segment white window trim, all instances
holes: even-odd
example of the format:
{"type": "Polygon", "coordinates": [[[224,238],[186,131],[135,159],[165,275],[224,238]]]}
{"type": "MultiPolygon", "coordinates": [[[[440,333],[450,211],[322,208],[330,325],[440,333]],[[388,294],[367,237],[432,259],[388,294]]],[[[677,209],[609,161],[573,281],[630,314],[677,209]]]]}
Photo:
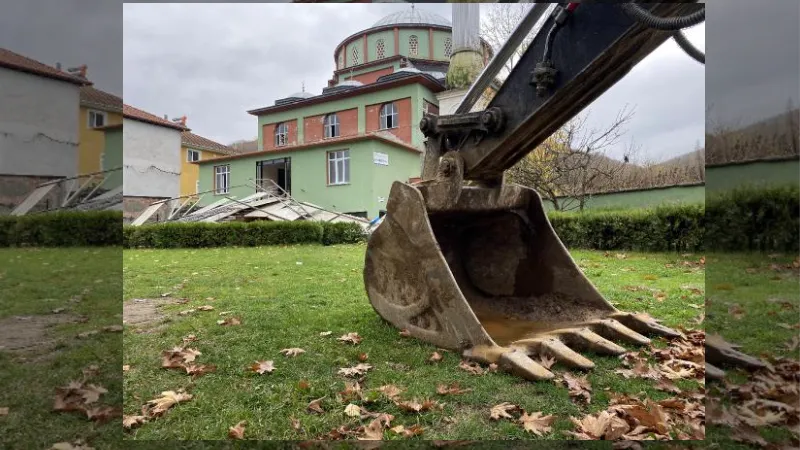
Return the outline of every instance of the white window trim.
{"type": "Polygon", "coordinates": [[[350,166],[349,149],[327,152],[327,159],[328,185],[331,186],[350,184],[350,166]],[[344,174],[338,174],[338,162],[342,162],[344,172],[347,174],[347,179],[344,179],[344,174]],[[333,161],[333,167],[330,166],[333,161]]]}
{"type": "Polygon", "coordinates": [[[108,125],[108,116],[107,112],[96,110],[91,109],[87,111],[87,128],[95,129],[96,127],[91,119],[93,114],[98,115],[103,117],[103,126],[108,125]]]}
{"type": "Polygon", "coordinates": [[[380,130],[385,130],[398,128],[398,123],[399,111],[397,107],[394,102],[381,105],[379,114],[380,126],[380,130]],[[391,127],[386,127],[386,118],[390,116],[393,118],[391,127]],[[391,114],[385,114],[385,108],[388,106],[392,106],[391,114]]]}
{"type": "Polygon", "coordinates": [[[275,147],[282,147],[287,145],[288,143],[289,128],[285,121],[277,124],[275,128],[274,139],[275,147]],[[282,127],[281,126],[285,127],[283,132],[278,130],[282,127]]]}
{"type": "Polygon", "coordinates": [[[197,150],[191,149],[187,149],[187,162],[193,162],[200,161],[201,159],[201,152],[197,150]],[[197,158],[196,160],[192,160],[189,156],[193,153],[197,153],[197,158]]]}
{"type": "Polygon", "coordinates": [[[331,113],[326,115],[323,121],[324,132],[323,135],[325,139],[328,139],[340,137],[340,124],[338,116],[336,113],[331,113]],[[335,127],[336,133],[328,132],[335,127]]]}
{"type": "Polygon", "coordinates": [[[217,195],[229,193],[230,183],[230,165],[222,165],[214,167],[214,191],[217,195]],[[218,181],[218,177],[221,175],[228,175],[223,177],[224,181],[224,185],[223,189],[220,189],[218,181]],[[226,171],[219,171],[224,168],[226,171]]]}

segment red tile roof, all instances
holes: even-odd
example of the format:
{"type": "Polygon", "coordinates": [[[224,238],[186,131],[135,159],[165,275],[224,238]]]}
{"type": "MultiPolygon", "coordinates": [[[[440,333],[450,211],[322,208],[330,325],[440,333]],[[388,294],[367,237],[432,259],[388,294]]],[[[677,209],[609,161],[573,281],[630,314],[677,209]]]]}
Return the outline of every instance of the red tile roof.
{"type": "Polygon", "coordinates": [[[85,79],[78,76],[73,75],[11,51],[4,48],[0,48],[0,67],[3,67],[44,77],[68,82],[79,85],[91,85],[92,83],[85,79]]]}
{"type": "Polygon", "coordinates": [[[123,100],[118,96],[102,91],[91,86],[82,86],[80,94],[80,104],[83,106],[87,106],[92,107],[106,111],[115,112],[123,112],[123,100]]]}
{"type": "Polygon", "coordinates": [[[182,132],[182,143],[184,146],[213,152],[228,155],[237,155],[243,152],[238,150],[187,131],[182,132]]]}
{"type": "Polygon", "coordinates": [[[181,131],[189,131],[190,129],[182,125],[144,111],[126,104],[123,104],[123,117],[126,118],[151,124],[175,129],[181,131]]]}

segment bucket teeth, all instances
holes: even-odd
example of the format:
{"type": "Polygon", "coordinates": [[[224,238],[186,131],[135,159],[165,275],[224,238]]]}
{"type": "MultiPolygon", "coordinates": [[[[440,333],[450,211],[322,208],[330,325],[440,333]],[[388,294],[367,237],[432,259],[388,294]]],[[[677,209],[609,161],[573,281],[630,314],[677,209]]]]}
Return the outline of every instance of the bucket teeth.
{"type": "Polygon", "coordinates": [[[530,358],[525,352],[517,350],[512,350],[501,355],[498,366],[504,370],[512,374],[526,379],[531,381],[546,380],[554,379],[554,374],[530,358]]]}
{"type": "Polygon", "coordinates": [[[587,328],[580,328],[576,329],[570,329],[556,332],[566,343],[575,348],[592,351],[598,354],[611,355],[619,355],[626,352],[626,349],[606,339],[587,328]]]}
{"type": "Polygon", "coordinates": [[[705,367],[705,373],[707,378],[714,380],[720,380],[724,379],[725,372],[710,363],[706,362],[705,367]]]}
{"type": "Polygon", "coordinates": [[[591,329],[602,336],[608,339],[627,342],[638,345],[647,345],[651,342],[649,338],[625,326],[618,321],[613,319],[601,319],[589,325],[591,329]]]}
{"type": "Polygon", "coordinates": [[[645,314],[618,313],[611,316],[610,318],[616,320],[627,327],[641,334],[649,334],[667,337],[668,338],[676,338],[681,336],[680,333],[660,324],[653,318],[645,314]]]}
{"type": "Polygon", "coordinates": [[[531,352],[541,355],[550,355],[560,363],[572,368],[587,370],[594,368],[595,364],[590,360],[567,346],[564,342],[552,337],[537,339],[516,342],[515,345],[527,345],[531,352]]]}

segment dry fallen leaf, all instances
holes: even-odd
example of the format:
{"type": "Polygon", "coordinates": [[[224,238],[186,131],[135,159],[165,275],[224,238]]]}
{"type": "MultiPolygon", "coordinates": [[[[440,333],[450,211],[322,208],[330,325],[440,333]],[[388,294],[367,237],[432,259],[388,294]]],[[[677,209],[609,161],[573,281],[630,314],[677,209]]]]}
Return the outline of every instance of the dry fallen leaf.
{"type": "Polygon", "coordinates": [[[593,415],[588,415],[579,420],[570,416],[570,420],[575,424],[578,432],[567,432],[581,440],[617,440],[630,430],[630,427],[626,421],[607,411],[602,411],[593,415]]]}
{"type": "Polygon", "coordinates": [[[353,367],[347,368],[340,368],[337,374],[343,375],[349,377],[353,377],[361,375],[365,373],[373,367],[369,364],[361,363],[353,367]]]}
{"type": "Polygon", "coordinates": [[[273,365],[273,360],[267,361],[257,361],[250,366],[250,371],[251,370],[259,374],[270,373],[275,369],[273,365]]]}
{"type": "Polygon", "coordinates": [[[191,400],[194,396],[181,391],[176,392],[174,391],[165,391],[161,393],[161,397],[148,401],[144,409],[147,416],[156,417],[163,415],[166,411],[177,404],[191,400]]]}
{"type": "Polygon", "coordinates": [[[744,311],[741,307],[741,306],[737,304],[734,304],[729,307],[728,312],[731,315],[736,319],[739,320],[743,318],[744,316],[744,311]]]}
{"type": "Polygon", "coordinates": [[[320,331],[319,336],[324,337],[328,336],[332,334],[332,331],[324,331],[326,332],[321,332],[320,331]]]}
{"type": "Polygon", "coordinates": [[[291,426],[295,431],[299,431],[301,428],[301,424],[299,420],[293,417],[290,417],[291,426]]]}
{"type": "Polygon", "coordinates": [[[357,332],[352,332],[344,335],[338,338],[337,340],[343,342],[347,343],[351,343],[355,345],[361,342],[362,338],[359,336],[357,332]]]}
{"type": "Polygon", "coordinates": [[[494,420],[498,420],[504,418],[513,419],[513,417],[508,413],[519,410],[518,406],[512,404],[507,402],[502,403],[494,406],[490,410],[490,418],[494,420]]]}
{"type": "Polygon", "coordinates": [[[587,404],[591,402],[591,392],[592,390],[591,385],[586,376],[575,376],[569,373],[563,373],[563,380],[568,388],[570,397],[577,399],[583,399],[587,404]]]}
{"type": "Polygon", "coordinates": [[[552,356],[548,355],[541,355],[538,361],[537,362],[546,369],[549,369],[555,364],[556,360],[552,356]]]}
{"type": "Polygon", "coordinates": [[[123,365],[122,368],[123,372],[126,372],[130,370],[130,365],[123,365]]]}
{"type": "Polygon", "coordinates": [[[293,357],[306,352],[305,351],[305,350],[301,348],[286,348],[288,349],[284,349],[280,350],[280,354],[281,353],[285,356],[289,357],[293,357]]]}
{"type": "Polygon", "coordinates": [[[358,437],[358,440],[383,440],[383,425],[380,419],[374,419],[368,426],[364,428],[363,435],[358,437]]]}
{"type": "Polygon", "coordinates": [[[351,417],[360,417],[361,413],[361,408],[357,405],[351,403],[346,406],[344,410],[345,414],[351,417]]]}
{"type": "Polygon", "coordinates": [[[449,386],[442,384],[437,385],[437,393],[441,395],[460,394],[472,391],[472,389],[461,389],[458,383],[454,383],[449,386]]]}
{"type": "Polygon", "coordinates": [[[428,360],[429,362],[434,363],[441,361],[443,357],[442,356],[439,352],[433,352],[433,353],[429,359],[428,360]]]}
{"type": "Polygon", "coordinates": [[[244,439],[246,421],[241,421],[235,425],[229,428],[228,436],[233,439],[237,439],[239,440],[244,439]]]}
{"type": "Polygon", "coordinates": [[[123,415],[123,429],[131,429],[139,425],[143,424],[147,420],[146,416],[138,415],[123,415]]]}
{"type": "Polygon", "coordinates": [[[326,397],[322,397],[317,399],[313,400],[307,405],[307,409],[312,412],[320,413],[324,413],[324,410],[321,405],[321,401],[326,397]]]}
{"type": "Polygon", "coordinates": [[[9,412],[9,407],[0,407],[0,416],[7,416],[9,412]]]}
{"type": "Polygon", "coordinates": [[[407,401],[395,402],[396,406],[408,412],[424,412],[436,408],[441,409],[444,405],[432,400],[425,400],[420,403],[417,399],[407,401]]]}
{"type": "Polygon", "coordinates": [[[484,369],[480,367],[478,363],[471,361],[462,360],[459,365],[459,369],[460,368],[470,373],[477,375],[484,375],[484,369]]]}
{"type": "Polygon", "coordinates": [[[211,311],[215,309],[213,306],[209,305],[205,305],[197,308],[198,310],[203,311],[211,311]]]}
{"type": "Polygon", "coordinates": [[[388,385],[385,385],[378,388],[378,391],[388,398],[393,400],[399,396],[402,391],[402,389],[392,384],[388,385]]]}
{"type": "Polygon", "coordinates": [[[541,412],[535,412],[531,414],[523,413],[519,420],[523,425],[523,427],[526,431],[531,432],[539,436],[552,431],[551,426],[556,418],[553,415],[543,416],[541,412]]]}
{"type": "Polygon", "coordinates": [[[399,425],[390,429],[393,432],[407,438],[410,437],[423,434],[423,428],[418,425],[414,425],[406,429],[403,425],[399,425]]]}
{"type": "Polygon", "coordinates": [[[223,320],[218,320],[217,323],[218,325],[227,326],[232,326],[241,325],[241,321],[239,318],[235,317],[229,317],[223,320]]]}
{"type": "Polygon", "coordinates": [[[360,353],[357,359],[362,362],[364,362],[368,360],[368,356],[367,353],[360,353]]]}

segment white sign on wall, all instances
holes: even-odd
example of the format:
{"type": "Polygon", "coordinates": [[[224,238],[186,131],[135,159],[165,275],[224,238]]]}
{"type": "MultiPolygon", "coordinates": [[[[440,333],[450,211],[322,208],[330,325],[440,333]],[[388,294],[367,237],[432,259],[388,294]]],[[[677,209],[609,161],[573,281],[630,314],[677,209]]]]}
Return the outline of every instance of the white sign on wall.
{"type": "Polygon", "coordinates": [[[373,152],[373,160],[375,164],[388,166],[389,164],[389,159],[388,154],[376,152],[373,152]]]}

